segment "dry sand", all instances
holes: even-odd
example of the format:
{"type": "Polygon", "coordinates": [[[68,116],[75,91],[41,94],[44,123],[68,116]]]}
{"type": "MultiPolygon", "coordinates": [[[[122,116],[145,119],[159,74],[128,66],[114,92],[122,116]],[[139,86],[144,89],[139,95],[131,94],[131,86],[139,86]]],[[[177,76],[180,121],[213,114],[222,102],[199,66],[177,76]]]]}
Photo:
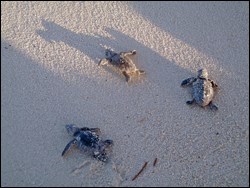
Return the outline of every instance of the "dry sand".
{"type": "Polygon", "coordinates": [[[249,186],[249,2],[5,2],[1,1],[1,152],[1,186],[215,186],[249,186]],[[103,138],[113,139],[115,144],[109,163],[103,164],[85,153],[73,149],[62,159],[61,153],[65,146],[72,138],[68,135],[64,126],[72,122],[78,126],[97,127],[101,129],[103,138]],[[190,89],[180,87],[181,80],[196,75],[196,71],[202,67],[207,68],[211,78],[220,86],[213,102],[220,108],[216,113],[195,105],[191,107],[184,103],[191,98],[190,89]],[[131,83],[127,84],[124,77],[110,66],[98,68],[97,63],[104,55],[105,48],[111,48],[118,52],[135,49],[138,53],[135,60],[138,67],[146,71],[146,75],[138,78],[134,78],[131,83]],[[139,172],[145,162],[149,162],[143,172],[132,182],[134,175],[139,172]],[[159,161],[153,166],[155,157],[159,161]]]}

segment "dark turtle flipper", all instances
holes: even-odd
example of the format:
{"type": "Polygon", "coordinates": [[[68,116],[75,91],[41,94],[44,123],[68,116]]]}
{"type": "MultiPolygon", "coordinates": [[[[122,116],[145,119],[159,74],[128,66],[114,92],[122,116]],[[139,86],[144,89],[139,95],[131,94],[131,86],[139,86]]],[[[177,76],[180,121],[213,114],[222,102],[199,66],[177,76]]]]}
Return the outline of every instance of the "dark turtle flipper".
{"type": "Polygon", "coordinates": [[[91,133],[92,132],[97,132],[95,133],[100,132],[100,129],[98,128],[90,128],[91,133]]]}
{"type": "Polygon", "coordinates": [[[124,71],[122,72],[125,77],[127,82],[131,81],[130,80],[130,76],[124,71]]]}
{"type": "Polygon", "coordinates": [[[145,74],[145,71],[143,70],[137,70],[136,72],[140,74],[145,74]]]}
{"type": "Polygon", "coordinates": [[[209,79],[207,80],[210,81],[212,85],[213,88],[218,88],[218,86],[213,80],[209,79]]]}
{"type": "Polygon", "coordinates": [[[104,141],[105,145],[113,145],[113,140],[106,140],[104,141]]]}
{"type": "Polygon", "coordinates": [[[96,133],[97,136],[100,136],[101,132],[102,131],[98,128],[93,128],[89,131],[96,133]]]}
{"type": "Polygon", "coordinates": [[[75,139],[71,141],[66,145],[66,146],[62,153],[62,157],[76,142],[76,139],[75,139]]]}
{"type": "Polygon", "coordinates": [[[185,102],[187,103],[185,104],[192,105],[194,101],[194,99],[190,101],[185,102]]]}
{"type": "Polygon", "coordinates": [[[87,127],[83,127],[79,129],[82,131],[89,131],[91,129],[87,127]]]}
{"type": "Polygon", "coordinates": [[[70,125],[66,125],[65,127],[68,133],[69,134],[73,136],[79,132],[80,130],[80,128],[79,128],[73,124],[68,124],[70,125]]]}
{"type": "Polygon", "coordinates": [[[197,80],[197,78],[193,77],[186,79],[182,81],[181,86],[187,86],[191,84],[197,80]]]}
{"type": "Polygon", "coordinates": [[[209,104],[210,109],[214,111],[217,111],[218,109],[218,108],[214,103],[213,105],[212,100],[209,104]]]}

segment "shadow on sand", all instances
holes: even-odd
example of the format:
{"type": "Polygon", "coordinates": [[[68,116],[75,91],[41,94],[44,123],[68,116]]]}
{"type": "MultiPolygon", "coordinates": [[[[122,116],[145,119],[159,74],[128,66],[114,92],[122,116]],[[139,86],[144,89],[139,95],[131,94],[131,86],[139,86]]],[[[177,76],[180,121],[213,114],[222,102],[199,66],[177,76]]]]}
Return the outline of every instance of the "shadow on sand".
{"type": "MultiPolygon", "coordinates": [[[[55,23],[46,20],[42,20],[42,24],[46,30],[38,30],[37,33],[48,42],[63,42],[68,45],[80,51],[85,54],[92,59],[93,59],[97,66],[100,59],[105,57],[104,52],[107,47],[112,49],[118,52],[122,51],[126,51],[134,49],[137,50],[137,56],[135,60],[137,65],[139,69],[145,70],[147,77],[150,81],[150,82],[154,82],[161,86],[165,88],[172,88],[174,83],[178,91],[179,89],[180,83],[182,80],[181,74],[184,77],[182,78],[190,76],[190,72],[182,68],[158,54],[158,53],[147,47],[143,44],[128,36],[112,28],[106,28],[105,30],[112,38],[105,37],[97,34],[91,35],[78,34],[67,29],[55,23]]],[[[173,93],[176,90],[171,90],[173,93]]]]}

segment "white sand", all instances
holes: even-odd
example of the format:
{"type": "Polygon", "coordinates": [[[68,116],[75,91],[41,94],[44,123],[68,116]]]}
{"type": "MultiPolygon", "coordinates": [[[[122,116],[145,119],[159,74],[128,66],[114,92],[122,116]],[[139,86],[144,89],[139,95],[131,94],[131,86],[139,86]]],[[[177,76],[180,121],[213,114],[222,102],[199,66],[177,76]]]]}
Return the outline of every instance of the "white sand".
{"type": "Polygon", "coordinates": [[[1,186],[249,186],[249,31],[249,2],[95,2],[1,2],[1,139],[1,186]],[[104,165],[86,154],[74,149],[63,159],[60,154],[71,138],[63,127],[70,122],[80,126],[99,127],[102,131],[103,137],[113,139],[115,144],[109,163],[104,165]],[[219,106],[219,111],[215,113],[208,109],[195,106],[189,107],[184,103],[191,98],[190,89],[180,87],[181,80],[196,75],[196,71],[202,67],[207,68],[211,77],[220,87],[213,102],[219,106]],[[110,67],[97,67],[98,60],[104,57],[104,50],[107,46],[119,52],[135,49],[138,53],[136,60],[138,67],[146,71],[146,75],[127,84],[124,77],[110,67]],[[136,180],[131,180],[147,160],[148,166],[136,180]],[[154,168],[153,161],[157,156],[158,162],[154,168]]]}

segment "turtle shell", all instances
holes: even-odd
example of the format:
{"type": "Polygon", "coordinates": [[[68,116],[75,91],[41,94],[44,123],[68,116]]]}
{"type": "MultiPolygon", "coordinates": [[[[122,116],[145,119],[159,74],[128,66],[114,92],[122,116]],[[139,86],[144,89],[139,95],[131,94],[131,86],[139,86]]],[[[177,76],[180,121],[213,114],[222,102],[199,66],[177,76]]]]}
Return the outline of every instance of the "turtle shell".
{"type": "Polygon", "coordinates": [[[198,78],[193,84],[193,98],[195,99],[196,103],[200,105],[201,106],[205,106],[209,104],[213,98],[214,94],[214,91],[211,82],[210,82],[206,79],[202,79],[198,78]]]}

